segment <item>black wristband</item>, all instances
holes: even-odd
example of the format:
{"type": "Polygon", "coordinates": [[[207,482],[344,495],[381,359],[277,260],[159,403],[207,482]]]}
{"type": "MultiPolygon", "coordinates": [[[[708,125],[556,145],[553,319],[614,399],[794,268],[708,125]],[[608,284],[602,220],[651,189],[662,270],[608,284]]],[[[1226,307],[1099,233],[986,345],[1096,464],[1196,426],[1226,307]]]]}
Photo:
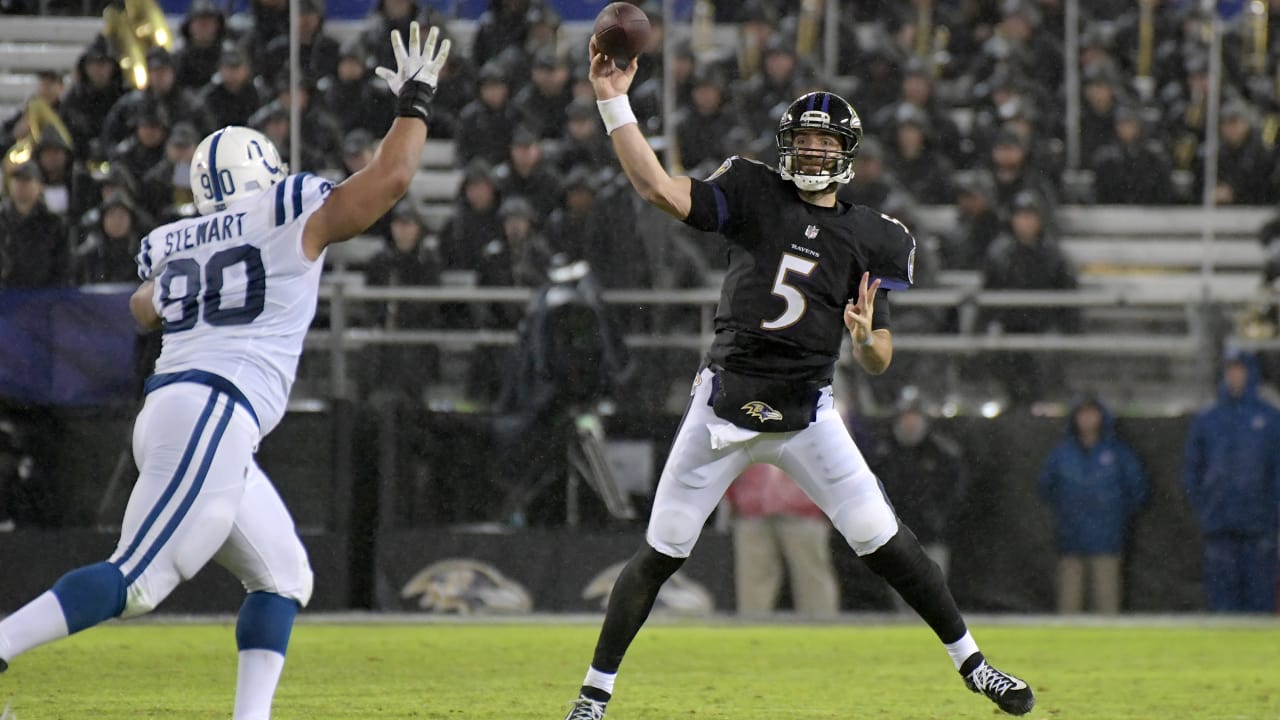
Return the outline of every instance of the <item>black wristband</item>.
{"type": "Polygon", "coordinates": [[[397,105],[397,115],[403,117],[416,117],[429,124],[431,104],[436,90],[433,86],[421,81],[411,80],[405,83],[399,93],[397,105]]]}

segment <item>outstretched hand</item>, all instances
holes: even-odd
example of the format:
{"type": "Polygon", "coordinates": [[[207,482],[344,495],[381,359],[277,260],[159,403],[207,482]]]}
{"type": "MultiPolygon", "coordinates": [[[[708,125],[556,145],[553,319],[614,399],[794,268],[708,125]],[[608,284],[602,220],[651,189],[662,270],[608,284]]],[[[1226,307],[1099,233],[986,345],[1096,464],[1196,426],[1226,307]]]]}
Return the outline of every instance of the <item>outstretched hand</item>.
{"type": "Polygon", "coordinates": [[[409,26],[409,46],[407,50],[398,30],[391,30],[391,41],[397,67],[394,71],[382,66],[375,68],[375,74],[387,82],[393,94],[398,96],[404,84],[410,81],[422,82],[434,88],[438,85],[439,75],[446,62],[451,45],[451,40],[445,38],[436,49],[439,32],[438,27],[430,27],[425,45],[420,44],[420,26],[415,20],[409,26]]]}
{"type": "Polygon", "coordinates": [[[848,303],[845,308],[844,321],[853,338],[854,342],[860,345],[866,344],[867,340],[871,337],[874,301],[881,282],[879,278],[871,282],[869,272],[864,272],[859,284],[859,291],[856,303],[848,303]]]}
{"type": "Polygon", "coordinates": [[[613,58],[603,54],[599,51],[593,35],[589,43],[589,54],[591,58],[591,63],[588,77],[595,91],[598,100],[607,100],[627,93],[638,69],[638,63],[637,58],[632,58],[625,70],[619,70],[614,63],[613,58]]]}

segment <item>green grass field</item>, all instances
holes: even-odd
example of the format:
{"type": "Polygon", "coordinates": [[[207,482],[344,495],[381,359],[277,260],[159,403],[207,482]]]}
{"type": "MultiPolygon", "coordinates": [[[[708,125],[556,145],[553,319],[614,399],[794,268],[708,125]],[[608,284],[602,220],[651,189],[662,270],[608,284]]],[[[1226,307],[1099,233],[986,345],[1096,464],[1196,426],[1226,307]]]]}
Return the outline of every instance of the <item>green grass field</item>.
{"type": "MultiPolygon", "coordinates": [[[[967,691],[929,631],[913,626],[703,626],[666,624],[644,629],[621,672],[609,720],[991,719],[1000,715],[988,701],[967,691]]],[[[334,625],[306,623],[295,628],[289,660],[275,706],[275,720],[378,718],[561,719],[588,663],[597,627],[593,624],[497,624],[334,625]]],[[[1280,719],[1280,625],[1250,627],[975,627],[975,634],[992,660],[1029,680],[1038,693],[1038,706],[1027,718],[1063,720],[1280,719]]],[[[235,677],[235,651],[231,624],[113,624],[23,655],[0,679],[0,708],[9,698],[18,720],[60,719],[229,718],[235,677]]]]}

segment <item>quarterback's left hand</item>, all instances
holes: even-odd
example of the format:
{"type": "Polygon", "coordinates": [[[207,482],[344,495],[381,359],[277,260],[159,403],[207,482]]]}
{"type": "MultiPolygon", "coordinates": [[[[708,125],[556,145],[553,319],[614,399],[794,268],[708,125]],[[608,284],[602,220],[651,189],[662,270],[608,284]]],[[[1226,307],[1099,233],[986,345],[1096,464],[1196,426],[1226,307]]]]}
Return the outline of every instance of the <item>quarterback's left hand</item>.
{"type": "Polygon", "coordinates": [[[844,321],[853,338],[854,342],[860,345],[866,345],[872,336],[872,324],[874,300],[881,283],[881,279],[870,281],[870,272],[864,272],[859,285],[859,295],[856,303],[847,303],[844,314],[844,321]]]}

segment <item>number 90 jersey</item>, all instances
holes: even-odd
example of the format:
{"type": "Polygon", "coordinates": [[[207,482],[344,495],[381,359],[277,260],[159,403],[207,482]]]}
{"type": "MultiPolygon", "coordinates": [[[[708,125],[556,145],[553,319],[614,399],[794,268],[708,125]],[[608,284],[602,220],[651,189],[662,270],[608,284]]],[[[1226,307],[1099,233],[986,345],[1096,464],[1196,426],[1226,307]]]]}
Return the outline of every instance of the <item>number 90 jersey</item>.
{"type": "Polygon", "coordinates": [[[306,333],[315,314],[323,258],[307,260],[301,243],[306,220],[323,204],[332,188],[331,182],[302,172],[214,214],[181,220],[155,229],[144,239],[137,259],[140,278],[156,280],[152,303],[163,322],[162,351],[156,365],[155,374],[210,373],[230,382],[245,397],[264,437],[283,416],[306,333]]]}
{"type": "MultiPolygon", "coordinates": [[[[864,271],[881,280],[881,291],[907,289],[913,281],[915,240],[901,222],[866,207],[841,202],[829,209],[802,201],[794,184],[782,178],[774,169],[754,161],[733,156],[705,181],[692,181],[692,205],[686,223],[700,230],[719,232],[729,240],[729,265],[716,315],[716,335],[708,359],[730,371],[782,380],[830,382],[846,330],[843,318],[845,303],[857,300],[860,280],[864,271]]],[[[887,298],[877,298],[877,317],[887,308],[887,298]]]]}

